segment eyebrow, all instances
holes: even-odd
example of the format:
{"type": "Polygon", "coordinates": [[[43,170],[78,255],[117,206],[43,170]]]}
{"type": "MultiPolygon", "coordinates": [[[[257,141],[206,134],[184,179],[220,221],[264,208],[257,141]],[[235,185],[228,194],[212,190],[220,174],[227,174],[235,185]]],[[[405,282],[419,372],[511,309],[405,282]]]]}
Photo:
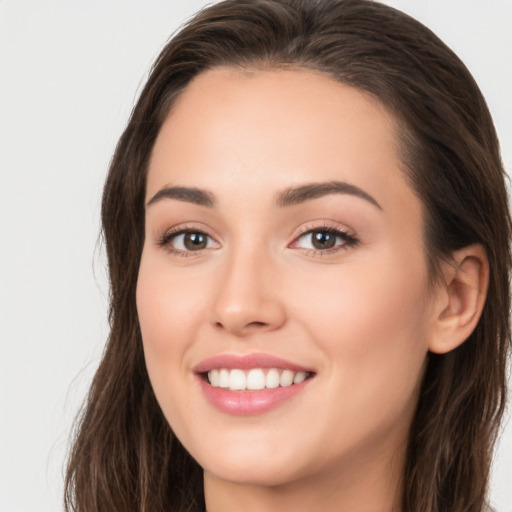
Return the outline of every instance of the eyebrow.
{"type": "Polygon", "coordinates": [[[165,198],[168,199],[173,199],[211,208],[215,205],[215,201],[214,196],[210,192],[195,188],[176,186],[175,187],[167,186],[158,191],[147,203],[146,208],[157,202],[165,198]]]}
{"type": "Polygon", "coordinates": [[[332,194],[346,194],[358,197],[367,201],[382,211],[382,208],[375,198],[357,186],[345,182],[335,181],[329,181],[331,182],[312,183],[286,189],[277,195],[276,206],[283,207],[299,204],[306,201],[332,194]]]}
{"type": "MultiPolygon", "coordinates": [[[[298,204],[332,194],[345,194],[358,197],[367,201],[382,211],[382,206],[370,195],[359,187],[345,182],[335,181],[330,182],[312,183],[288,188],[283,191],[278,193],[275,202],[278,207],[286,207],[298,204]]],[[[215,198],[211,192],[193,187],[173,186],[166,186],[158,191],[147,203],[147,208],[163,199],[172,199],[191,203],[210,208],[215,207],[215,198]]]]}

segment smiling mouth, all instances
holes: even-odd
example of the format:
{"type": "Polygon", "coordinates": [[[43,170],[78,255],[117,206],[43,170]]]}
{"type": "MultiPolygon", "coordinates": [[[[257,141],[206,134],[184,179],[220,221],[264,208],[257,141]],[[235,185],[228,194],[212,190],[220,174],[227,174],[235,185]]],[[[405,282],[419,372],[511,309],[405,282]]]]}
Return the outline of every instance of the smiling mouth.
{"type": "Polygon", "coordinates": [[[258,391],[266,389],[273,389],[281,387],[289,387],[299,384],[312,377],[315,373],[306,371],[293,371],[288,369],[268,368],[236,369],[218,368],[203,373],[203,379],[213,387],[222,388],[231,391],[258,391]]]}
{"type": "Polygon", "coordinates": [[[283,407],[288,403],[294,403],[297,397],[302,395],[310,387],[310,383],[317,374],[311,367],[305,367],[300,364],[266,353],[237,354],[224,353],[204,360],[192,369],[198,378],[203,393],[208,402],[215,408],[221,412],[240,417],[267,413],[276,407],[283,407]]]}

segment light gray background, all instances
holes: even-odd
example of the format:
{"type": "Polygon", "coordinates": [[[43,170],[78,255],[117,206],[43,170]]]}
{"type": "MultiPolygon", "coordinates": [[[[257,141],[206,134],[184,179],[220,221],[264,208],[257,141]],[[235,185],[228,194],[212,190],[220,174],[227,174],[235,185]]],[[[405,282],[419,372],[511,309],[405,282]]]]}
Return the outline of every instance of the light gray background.
{"type": "MultiPolygon", "coordinates": [[[[104,253],[97,245],[101,188],[109,160],[148,69],[169,35],[206,1],[198,0],[0,0],[0,512],[62,511],[62,472],[70,427],[96,367],[107,335],[106,316],[108,291],[104,271],[104,253]]],[[[508,172],[512,172],[512,0],[388,0],[391,4],[417,17],[444,39],[461,57],[477,79],[487,99],[501,139],[504,159],[508,172]]],[[[505,428],[495,462],[491,496],[499,512],[512,512],[512,424],[505,428]]]]}

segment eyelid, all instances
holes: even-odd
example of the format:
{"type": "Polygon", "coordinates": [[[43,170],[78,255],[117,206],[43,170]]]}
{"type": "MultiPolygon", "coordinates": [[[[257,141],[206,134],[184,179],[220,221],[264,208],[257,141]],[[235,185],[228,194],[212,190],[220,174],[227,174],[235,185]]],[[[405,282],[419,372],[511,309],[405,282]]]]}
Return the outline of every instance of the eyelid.
{"type": "MultiPolygon", "coordinates": [[[[320,223],[314,223],[303,225],[298,229],[293,237],[292,241],[287,247],[300,250],[313,255],[334,253],[354,246],[360,242],[353,233],[353,230],[334,221],[330,222],[325,220],[320,223]],[[344,243],[338,243],[332,247],[319,248],[313,247],[298,247],[300,240],[315,232],[326,232],[334,234],[337,238],[341,238],[344,243]]],[[[217,237],[211,234],[211,230],[201,226],[186,224],[180,224],[172,227],[164,231],[156,240],[156,245],[165,249],[171,253],[183,256],[197,256],[205,251],[221,247],[221,243],[217,241],[217,237]],[[204,235],[209,239],[208,246],[212,241],[214,245],[196,249],[179,249],[172,246],[171,242],[178,237],[187,233],[199,233],[204,235]]]]}
{"type": "Polygon", "coordinates": [[[184,256],[196,256],[203,252],[203,251],[219,247],[221,245],[216,238],[216,237],[211,234],[209,229],[188,224],[184,224],[180,225],[174,226],[164,231],[163,234],[158,236],[156,241],[156,245],[163,248],[172,253],[184,256]],[[171,242],[178,237],[188,233],[199,233],[204,235],[218,247],[210,247],[200,248],[196,250],[185,250],[172,247],[171,242]]]}
{"type": "Polygon", "coordinates": [[[338,252],[342,250],[346,250],[358,244],[360,242],[351,229],[334,222],[322,221],[322,224],[309,224],[302,226],[294,236],[292,241],[289,247],[293,249],[301,250],[313,255],[324,255],[338,252]],[[312,248],[298,247],[298,242],[303,238],[315,232],[325,232],[334,234],[335,236],[343,239],[343,243],[334,246],[330,248],[318,249],[320,248],[312,248]]]}
{"type": "Polygon", "coordinates": [[[356,235],[353,229],[345,224],[332,220],[319,220],[309,222],[301,226],[295,230],[291,237],[293,241],[294,241],[304,235],[313,231],[322,231],[322,230],[334,232],[339,232],[348,236],[356,238],[356,235]]]}

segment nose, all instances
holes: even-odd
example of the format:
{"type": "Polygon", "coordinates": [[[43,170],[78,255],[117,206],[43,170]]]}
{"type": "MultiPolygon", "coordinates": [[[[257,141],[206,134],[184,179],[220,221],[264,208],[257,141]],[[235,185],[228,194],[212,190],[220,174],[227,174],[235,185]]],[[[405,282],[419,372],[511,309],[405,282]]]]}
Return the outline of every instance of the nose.
{"type": "Polygon", "coordinates": [[[275,330],[281,327],[286,321],[286,313],[282,297],[283,290],[279,290],[276,265],[272,264],[270,255],[265,256],[259,251],[239,251],[223,262],[224,267],[217,277],[217,289],[212,310],[212,322],[215,328],[239,337],[243,337],[251,334],[275,330]]]}

